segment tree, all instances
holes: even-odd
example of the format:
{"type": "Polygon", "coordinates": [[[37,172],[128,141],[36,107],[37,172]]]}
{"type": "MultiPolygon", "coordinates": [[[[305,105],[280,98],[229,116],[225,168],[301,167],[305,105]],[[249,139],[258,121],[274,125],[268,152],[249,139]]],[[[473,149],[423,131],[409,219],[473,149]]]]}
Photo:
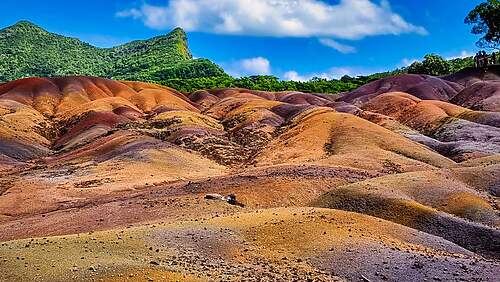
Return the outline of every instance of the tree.
{"type": "Polygon", "coordinates": [[[347,83],[352,81],[354,79],[348,75],[345,75],[341,77],[340,80],[341,81],[347,83]]]}
{"type": "Polygon", "coordinates": [[[407,68],[407,72],[411,74],[424,74],[423,67],[423,66],[422,62],[418,61],[415,61],[407,68]]]}
{"type": "Polygon", "coordinates": [[[471,33],[478,35],[485,35],[476,42],[477,46],[481,48],[495,49],[499,50],[500,42],[500,0],[488,0],[488,1],[480,4],[470,11],[464,21],[467,24],[472,25],[471,33]]]}
{"type": "Polygon", "coordinates": [[[433,54],[429,54],[424,56],[424,62],[415,62],[411,64],[408,68],[408,73],[419,74],[425,74],[429,75],[438,76],[446,75],[450,73],[451,67],[450,63],[440,56],[433,54]]]}

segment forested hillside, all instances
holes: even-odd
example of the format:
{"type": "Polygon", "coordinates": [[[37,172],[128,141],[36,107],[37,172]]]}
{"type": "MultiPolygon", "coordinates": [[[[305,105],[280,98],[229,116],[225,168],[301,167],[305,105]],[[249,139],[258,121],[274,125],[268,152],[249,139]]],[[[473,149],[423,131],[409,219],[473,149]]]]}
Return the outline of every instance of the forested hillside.
{"type": "Polygon", "coordinates": [[[48,32],[29,22],[23,21],[0,31],[0,81],[7,81],[25,77],[40,76],[86,75],[129,80],[150,80],[155,81],[174,78],[192,78],[208,76],[219,76],[224,74],[223,70],[206,59],[193,59],[187,45],[186,35],[182,29],[178,28],[166,35],[157,37],[147,40],[136,41],[112,48],[98,48],[74,38],[67,37],[48,32]]]}
{"type": "Polygon", "coordinates": [[[409,66],[391,71],[356,77],[345,76],[339,79],[313,78],[306,82],[292,81],[285,81],[273,76],[255,76],[236,78],[229,76],[219,67],[207,59],[193,59],[187,44],[187,38],[184,31],[178,27],[166,35],[155,37],[148,40],[139,40],[111,48],[98,48],[74,38],[66,37],[48,32],[29,22],[23,21],[0,31],[0,82],[35,76],[43,77],[77,75],[95,76],[123,80],[133,80],[160,83],[185,92],[190,92],[200,89],[235,87],[271,91],[295,91],[325,93],[336,93],[350,91],[371,81],[390,76],[407,73],[438,75],[446,75],[474,65],[471,57],[446,60],[436,55],[427,55],[422,62],[416,62],[409,66]]]}

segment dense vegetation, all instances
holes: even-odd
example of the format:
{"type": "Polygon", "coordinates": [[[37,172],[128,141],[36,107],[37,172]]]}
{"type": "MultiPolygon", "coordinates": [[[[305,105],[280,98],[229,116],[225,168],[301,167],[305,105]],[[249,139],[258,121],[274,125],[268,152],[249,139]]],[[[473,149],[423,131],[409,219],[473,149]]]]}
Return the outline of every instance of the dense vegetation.
{"type": "Polygon", "coordinates": [[[87,75],[130,80],[148,80],[157,81],[169,78],[191,78],[224,75],[224,71],[216,65],[205,59],[193,59],[188,48],[184,31],[178,28],[164,36],[160,36],[147,40],[136,41],[112,48],[98,48],[74,38],[70,38],[50,33],[31,23],[23,21],[0,31],[0,81],[7,81],[25,77],[40,76],[87,75]]]}
{"type": "Polygon", "coordinates": [[[0,31],[0,81],[6,81],[25,77],[40,76],[89,75],[116,79],[146,81],[163,84],[185,92],[190,92],[200,89],[234,87],[272,91],[298,91],[314,93],[336,93],[350,91],[369,82],[389,76],[406,73],[428,74],[437,76],[450,74],[473,65],[472,57],[446,60],[436,55],[426,55],[422,62],[416,62],[407,67],[388,72],[356,77],[345,76],[340,79],[332,79],[314,78],[306,82],[290,81],[283,81],[273,76],[255,76],[236,78],[227,75],[220,67],[205,59],[193,59],[187,45],[186,35],[183,30],[178,28],[166,35],[146,40],[136,41],[112,48],[98,48],[75,39],[50,33],[29,22],[21,22],[0,31]]]}
{"type": "Polygon", "coordinates": [[[307,82],[282,81],[272,76],[255,76],[240,78],[234,78],[227,75],[222,69],[206,59],[193,59],[188,48],[186,36],[182,29],[177,28],[165,36],[160,36],[147,40],[136,41],[112,48],[98,48],[74,38],[70,38],[50,33],[31,23],[23,21],[0,31],[0,81],[7,81],[25,77],[40,76],[90,75],[117,79],[146,81],[160,83],[187,92],[205,88],[237,87],[271,91],[292,90],[308,92],[335,93],[352,90],[367,82],[400,72],[391,72],[353,78],[345,75],[341,80],[331,80],[315,78],[307,82]]]}
{"type": "Polygon", "coordinates": [[[409,67],[405,68],[405,72],[416,74],[426,74],[436,76],[442,76],[450,74],[455,73],[465,68],[474,66],[474,62],[472,57],[461,58],[457,58],[449,60],[446,60],[440,56],[433,54],[427,54],[422,62],[418,61],[411,64],[409,67]]]}
{"type": "Polygon", "coordinates": [[[310,80],[305,82],[293,81],[284,81],[274,76],[255,76],[236,78],[226,75],[215,77],[205,77],[186,79],[171,79],[160,81],[161,84],[171,87],[184,92],[191,92],[200,89],[224,88],[231,87],[270,91],[297,91],[313,93],[339,93],[353,90],[369,82],[385,77],[402,73],[402,69],[391,72],[379,73],[368,76],[351,77],[345,76],[340,79],[327,79],[314,77],[310,80]]]}
{"type": "Polygon", "coordinates": [[[487,1],[476,6],[467,16],[464,20],[466,24],[472,25],[471,33],[478,35],[483,35],[476,43],[478,47],[499,50],[500,44],[500,0],[487,0],[487,1]]]}
{"type": "Polygon", "coordinates": [[[408,73],[415,74],[424,74],[438,76],[442,76],[455,73],[465,68],[473,66],[473,58],[469,57],[446,60],[440,56],[431,54],[425,56],[422,62],[417,61],[409,66],[392,71],[357,77],[344,76],[339,79],[332,79],[314,78],[306,82],[290,81],[283,81],[273,76],[255,76],[238,78],[234,78],[227,75],[214,77],[203,77],[187,79],[171,79],[161,80],[160,83],[184,92],[191,92],[200,89],[235,87],[259,90],[276,91],[299,91],[313,93],[337,93],[351,91],[365,84],[385,77],[408,73]]]}

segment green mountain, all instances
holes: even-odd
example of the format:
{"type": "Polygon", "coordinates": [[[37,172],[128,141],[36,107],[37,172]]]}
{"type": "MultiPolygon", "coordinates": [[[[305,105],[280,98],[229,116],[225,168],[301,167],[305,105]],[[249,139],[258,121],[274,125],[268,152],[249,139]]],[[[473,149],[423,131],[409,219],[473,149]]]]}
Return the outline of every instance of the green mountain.
{"type": "Polygon", "coordinates": [[[75,38],[71,38],[51,33],[27,21],[21,21],[12,26],[0,30],[0,81],[7,81],[25,77],[36,76],[88,75],[127,80],[157,81],[178,78],[194,78],[220,76],[225,74],[221,68],[206,59],[193,59],[188,47],[186,33],[178,27],[168,34],[147,40],[141,40],[135,41],[111,48],[99,48],[83,42],[75,38]]]}

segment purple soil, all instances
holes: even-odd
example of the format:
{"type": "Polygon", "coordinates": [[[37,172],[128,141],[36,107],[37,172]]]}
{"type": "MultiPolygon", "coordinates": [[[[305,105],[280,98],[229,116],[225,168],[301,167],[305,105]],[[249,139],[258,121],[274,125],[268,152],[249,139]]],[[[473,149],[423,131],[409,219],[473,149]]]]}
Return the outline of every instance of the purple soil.
{"type": "Polygon", "coordinates": [[[189,98],[192,102],[197,103],[201,103],[202,101],[209,100],[215,102],[219,101],[220,99],[216,96],[212,94],[205,90],[198,90],[188,95],[189,98]]]}
{"type": "Polygon", "coordinates": [[[322,106],[332,101],[319,97],[310,94],[298,92],[291,92],[280,97],[279,101],[282,102],[290,104],[298,104],[315,105],[322,106]]]}
{"type": "Polygon", "coordinates": [[[454,97],[450,101],[451,103],[459,105],[473,110],[494,111],[500,111],[500,80],[496,81],[480,81],[473,84],[469,86],[460,92],[454,97]]]}
{"type": "Polygon", "coordinates": [[[442,79],[461,84],[465,87],[470,86],[475,83],[479,81],[487,81],[500,80],[500,65],[496,65],[494,66],[490,66],[487,68],[472,68],[472,67],[464,69],[457,73],[442,77],[442,79]]]}
{"type": "Polygon", "coordinates": [[[40,145],[34,144],[29,144],[20,140],[12,140],[8,139],[0,138],[0,156],[4,156],[7,160],[12,159],[20,161],[26,161],[39,158],[48,155],[49,151],[48,149],[40,145]]]}
{"type": "Polygon", "coordinates": [[[268,100],[275,100],[275,93],[271,92],[260,91],[243,89],[239,88],[226,88],[222,89],[216,89],[208,90],[209,93],[221,99],[228,97],[238,96],[242,97],[241,96],[236,94],[250,94],[250,96],[259,97],[268,100]]]}
{"type": "Polygon", "coordinates": [[[381,94],[392,92],[405,92],[413,95],[421,99],[446,101],[455,96],[460,91],[464,88],[461,85],[435,77],[425,75],[406,74],[402,75],[381,79],[362,86],[348,94],[342,96],[336,101],[341,101],[356,104],[367,102],[368,100],[381,94]]]}
{"type": "Polygon", "coordinates": [[[144,114],[130,107],[126,106],[120,106],[114,109],[113,108],[113,113],[120,116],[124,117],[130,120],[136,120],[143,117],[145,115],[144,114]]]}
{"type": "Polygon", "coordinates": [[[285,104],[283,105],[279,105],[272,108],[271,107],[271,111],[285,119],[287,122],[294,118],[297,115],[306,110],[314,108],[314,106],[301,104],[302,105],[285,104]]]}
{"type": "Polygon", "coordinates": [[[348,113],[355,115],[357,115],[363,111],[359,108],[351,104],[344,102],[334,102],[326,105],[327,106],[332,108],[336,110],[337,112],[348,113]]]}
{"type": "Polygon", "coordinates": [[[340,96],[340,92],[339,94],[333,94],[317,93],[311,93],[312,95],[325,99],[329,100],[331,102],[335,102],[335,100],[340,96]]]}

